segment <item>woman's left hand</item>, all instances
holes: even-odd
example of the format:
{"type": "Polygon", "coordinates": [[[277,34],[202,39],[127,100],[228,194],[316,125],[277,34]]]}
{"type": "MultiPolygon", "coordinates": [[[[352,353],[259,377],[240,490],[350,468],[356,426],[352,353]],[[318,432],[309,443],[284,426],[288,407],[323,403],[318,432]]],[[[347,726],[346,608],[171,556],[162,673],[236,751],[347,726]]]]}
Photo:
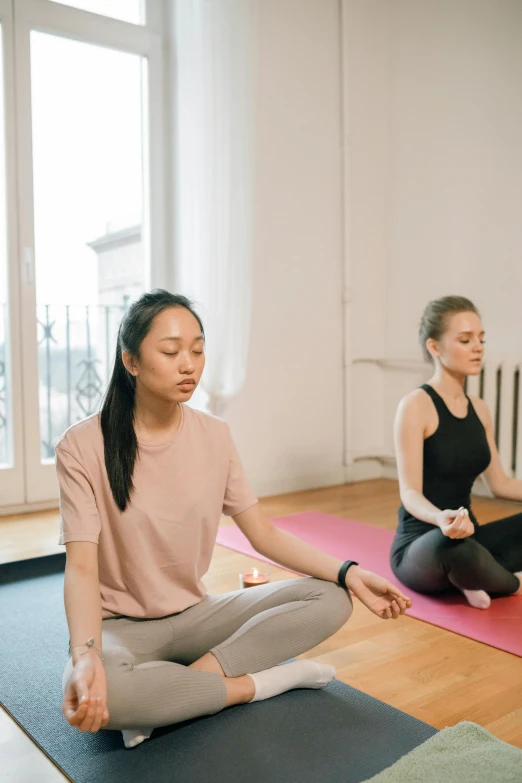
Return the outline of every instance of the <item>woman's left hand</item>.
{"type": "Polygon", "coordinates": [[[396,619],[412,606],[411,600],[402,593],[400,589],[379,575],[356,566],[352,566],[347,572],[346,585],[369,610],[383,619],[396,619]]]}

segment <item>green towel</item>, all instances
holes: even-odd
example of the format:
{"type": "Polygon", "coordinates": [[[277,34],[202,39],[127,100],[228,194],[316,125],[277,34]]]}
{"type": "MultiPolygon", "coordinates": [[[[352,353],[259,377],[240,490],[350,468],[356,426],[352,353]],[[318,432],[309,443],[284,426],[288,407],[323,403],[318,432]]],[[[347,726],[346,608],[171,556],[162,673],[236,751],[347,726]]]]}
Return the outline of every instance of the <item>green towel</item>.
{"type": "Polygon", "coordinates": [[[455,726],[444,729],[403,757],[390,767],[365,782],[370,783],[522,783],[522,750],[500,740],[478,725],[471,722],[461,722],[455,726]]]}

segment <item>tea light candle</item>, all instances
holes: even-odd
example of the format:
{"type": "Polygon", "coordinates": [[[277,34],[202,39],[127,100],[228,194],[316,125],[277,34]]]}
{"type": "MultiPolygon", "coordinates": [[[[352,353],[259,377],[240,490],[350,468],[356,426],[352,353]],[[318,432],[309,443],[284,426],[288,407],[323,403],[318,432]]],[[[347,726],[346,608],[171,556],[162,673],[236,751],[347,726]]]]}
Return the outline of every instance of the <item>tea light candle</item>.
{"type": "Polygon", "coordinates": [[[240,587],[243,589],[259,585],[269,583],[269,575],[264,573],[259,572],[256,568],[251,569],[253,570],[244,574],[240,574],[240,587]]]}

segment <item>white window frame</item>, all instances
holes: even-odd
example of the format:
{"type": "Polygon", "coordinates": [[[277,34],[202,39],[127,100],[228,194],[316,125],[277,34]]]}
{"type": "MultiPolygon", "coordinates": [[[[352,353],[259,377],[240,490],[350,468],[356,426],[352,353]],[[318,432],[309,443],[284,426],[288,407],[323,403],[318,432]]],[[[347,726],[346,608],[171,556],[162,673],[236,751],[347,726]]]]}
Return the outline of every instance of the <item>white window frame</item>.
{"type": "Polygon", "coordinates": [[[147,108],[148,126],[144,127],[145,169],[144,185],[145,223],[150,232],[143,242],[148,256],[147,284],[167,286],[171,280],[166,259],[167,195],[168,182],[165,176],[166,144],[164,101],[164,79],[163,0],[147,0],[146,25],[138,25],[103,16],[47,0],[0,0],[0,14],[6,14],[6,59],[11,69],[6,76],[6,133],[7,157],[16,161],[16,172],[9,171],[9,203],[18,205],[9,211],[11,236],[9,261],[11,315],[17,309],[19,324],[11,324],[13,398],[17,404],[14,412],[16,492],[4,495],[3,484],[9,484],[8,470],[0,472],[0,514],[22,509],[11,505],[22,503],[24,509],[56,506],[58,490],[54,463],[42,463],[40,455],[36,297],[34,266],[34,226],[31,91],[30,34],[34,30],[142,56],[148,60],[147,108]],[[20,493],[20,475],[24,483],[23,499],[20,493]],[[16,150],[14,144],[16,127],[16,150]]]}
{"type": "Polygon", "coordinates": [[[11,0],[0,0],[0,20],[3,43],[3,56],[2,71],[3,75],[5,160],[0,161],[0,170],[5,172],[6,204],[6,220],[7,236],[0,238],[5,243],[7,263],[7,276],[6,276],[9,319],[7,352],[8,356],[6,383],[8,398],[8,408],[7,413],[10,420],[12,436],[12,467],[0,469],[0,504],[7,506],[25,502],[25,487],[23,457],[23,448],[22,378],[20,358],[21,354],[21,325],[19,315],[18,237],[16,215],[17,193],[15,127],[13,15],[13,8],[11,0]]]}

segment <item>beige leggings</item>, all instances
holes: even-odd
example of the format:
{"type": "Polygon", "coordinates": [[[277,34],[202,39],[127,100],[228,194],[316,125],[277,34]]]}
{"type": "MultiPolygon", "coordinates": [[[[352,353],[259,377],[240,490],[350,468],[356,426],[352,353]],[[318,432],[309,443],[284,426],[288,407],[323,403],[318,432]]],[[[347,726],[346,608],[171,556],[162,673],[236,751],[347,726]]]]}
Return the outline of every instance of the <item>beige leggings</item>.
{"type": "MultiPolygon", "coordinates": [[[[215,596],[207,596],[199,603],[178,614],[159,619],[139,620],[126,617],[102,620],[102,641],[108,691],[109,729],[154,728],[218,712],[224,708],[226,695],[224,680],[219,675],[188,668],[190,664],[210,651],[217,658],[227,678],[267,669],[316,646],[337,631],[350,617],[352,609],[349,593],[334,583],[312,578],[298,578],[215,596]]],[[[73,670],[70,658],[63,676],[64,688],[73,670]]]]}

